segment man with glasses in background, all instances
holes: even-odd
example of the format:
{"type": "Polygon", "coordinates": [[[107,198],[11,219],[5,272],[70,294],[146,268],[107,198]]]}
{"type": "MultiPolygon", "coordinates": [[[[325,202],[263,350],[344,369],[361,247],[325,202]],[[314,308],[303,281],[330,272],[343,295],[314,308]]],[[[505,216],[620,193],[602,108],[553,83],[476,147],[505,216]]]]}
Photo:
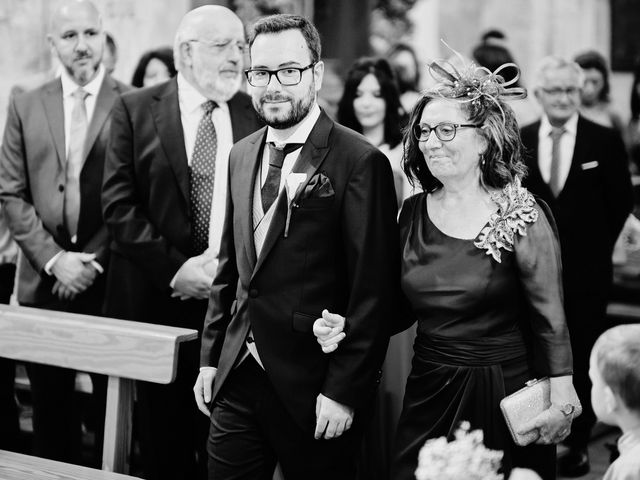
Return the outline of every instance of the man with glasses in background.
{"type": "Polygon", "coordinates": [[[594,342],[606,328],[605,318],[612,278],[612,253],[614,244],[633,205],[633,198],[624,145],[618,133],[589,121],[578,114],[584,75],[578,64],[556,57],[546,57],[538,68],[534,92],[544,111],[542,120],[521,129],[522,140],[527,149],[526,161],[529,169],[524,185],[550,206],[558,226],[561,247],[565,309],[572,345],[574,366],[573,381],[583,407],[583,414],[573,421],[572,432],[565,442],[570,447],[567,455],[559,459],[559,474],[572,477],[585,475],[590,469],[587,446],[595,418],[590,399],[589,356],[594,342]]]}
{"type": "MultiPolygon", "coordinates": [[[[211,283],[218,264],[218,252],[224,217],[227,185],[228,157],[232,144],[261,127],[247,94],[240,92],[245,46],[244,28],[239,18],[228,9],[220,6],[204,6],[186,13],[175,34],[174,55],[178,76],[164,83],[126,95],[114,108],[113,135],[105,172],[103,199],[105,222],[113,238],[111,264],[105,308],[110,317],[202,330],[211,283]]],[[[138,382],[136,418],[145,478],[174,480],[203,478],[206,474],[206,437],[208,422],[201,416],[193,402],[192,389],[197,374],[199,342],[190,342],[180,348],[177,378],[173,384],[163,385],[138,382]]]]}
{"type": "Polygon", "coordinates": [[[362,136],[333,122],[316,104],[324,69],[318,32],[305,18],[292,15],[275,15],[257,21],[250,40],[251,68],[246,72],[254,107],[267,126],[235,145],[230,155],[229,191],[219,267],[214,283],[203,334],[200,375],[193,389],[200,409],[212,419],[208,443],[210,479],[221,480],[236,478],[271,479],[277,461],[287,479],[353,479],[361,437],[367,423],[388,341],[388,331],[393,318],[392,304],[398,283],[398,238],[393,177],[387,158],[362,136]],[[349,334],[337,352],[324,355],[311,329],[325,307],[346,317],[349,334]]]}

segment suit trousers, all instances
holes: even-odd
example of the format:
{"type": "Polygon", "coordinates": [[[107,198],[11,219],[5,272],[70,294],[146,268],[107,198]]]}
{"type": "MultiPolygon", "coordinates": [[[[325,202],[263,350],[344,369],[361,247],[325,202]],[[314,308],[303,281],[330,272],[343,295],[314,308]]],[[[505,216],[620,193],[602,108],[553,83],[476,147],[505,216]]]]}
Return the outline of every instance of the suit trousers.
{"type": "MultiPolygon", "coordinates": [[[[15,397],[14,383],[15,381],[15,362],[9,359],[4,358],[0,358],[0,449],[15,451],[19,451],[19,412],[15,397]]],[[[8,304],[13,290],[15,272],[16,268],[14,264],[0,264],[0,303],[8,304]]]]}
{"type": "Polygon", "coordinates": [[[588,374],[590,354],[593,346],[599,335],[603,333],[606,328],[606,310],[608,298],[608,292],[585,292],[572,289],[565,289],[565,309],[573,356],[573,383],[583,408],[582,414],[573,421],[571,432],[565,443],[572,448],[586,448],[590,439],[591,431],[597,420],[591,404],[591,382],[588,374]]]}
{"type": "MultiPolygon", "coordinates": [[[[69,463],[85,464],[92,467],[99,467],[101,463],[106,405],[107,376],[91,373],[92,391],[87,403],[88,412],[95,435],[94,447],[90,459],[83,461],[82,450],[82,437],[83,403],[75,390],[76,370],[32,363],[26,365],[31,387],[33,410],[34,444],[33,455],[69,463]]],[[[76,313],[96,315],[97,293],[94,289],[103,280],[99,277],[95,285],[71,302],[57,302],[27,306],[38,308],[76,313]]]]}
{"type": "MultiPolygon", "coordinates": [[[[356,478],[357,452],[361,443],[364,424],[368,418],[356,415],[351,429],[338,438],[330,440],[315,440],[311,429],[303,430],[288,412],[270,382],[266,373],[257,363],[252,356],[248,357],[230,373],[216,399],[212,409],[211,422],[207,447],[209,458],[209,480],[272,480],[277,461],[279,462],[285,479],[290,480],[304,479],[309,480],[352,480],[356,478]]],[[[310,427],[316,423],[310,418],[310,427]]]]}

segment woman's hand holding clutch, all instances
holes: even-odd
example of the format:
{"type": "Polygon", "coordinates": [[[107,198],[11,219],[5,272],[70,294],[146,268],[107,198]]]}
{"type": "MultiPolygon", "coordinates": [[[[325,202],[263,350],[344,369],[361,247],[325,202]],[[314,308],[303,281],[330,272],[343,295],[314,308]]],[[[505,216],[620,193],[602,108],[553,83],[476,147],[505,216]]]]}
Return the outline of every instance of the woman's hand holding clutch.
{"type": "Polygon", "coordinates": [[[535,417],[527,424],[523,427],[519,433],[524,434],[533,430],[538,430],[539,436],[535,443],[542,444],[556,444],[564,440],[571,433],[571,426],[573,419],[580,414],[581,408],[579,400],[572,383],[572,376],[568,375],[566,376],[550,378],[551,385],[550,388],[551,406],[535,417]]]}
{"type": "Polygon", "coordinates": [[[322,313],[322,317],[317,319],[314,323],[313,330],[318,342],[321,346],[324,353],[330,353],[336,350],[340,342],[345,338],[346,334],[344,333],[345,323],[345,317],[337,314],[332,314],[325,309],[322,313]]]}

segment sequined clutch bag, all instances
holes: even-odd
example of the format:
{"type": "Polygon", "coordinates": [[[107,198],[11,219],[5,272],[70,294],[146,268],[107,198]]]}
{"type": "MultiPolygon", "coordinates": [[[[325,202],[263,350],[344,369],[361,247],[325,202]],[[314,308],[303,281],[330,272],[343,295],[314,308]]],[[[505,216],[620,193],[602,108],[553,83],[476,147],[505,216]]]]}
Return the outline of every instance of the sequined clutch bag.
{"type": "Polygon", "coordinates": [[[525,424],[551,406],[550,395],[550,381],[548,377],[527,381],[524,387],[502,399],[500,403],[500,407],[511,435],[515,443],[520,446],[525,446],[536,441],[539,435],[536,430],[523,434],[517,433],[525,424]]]}

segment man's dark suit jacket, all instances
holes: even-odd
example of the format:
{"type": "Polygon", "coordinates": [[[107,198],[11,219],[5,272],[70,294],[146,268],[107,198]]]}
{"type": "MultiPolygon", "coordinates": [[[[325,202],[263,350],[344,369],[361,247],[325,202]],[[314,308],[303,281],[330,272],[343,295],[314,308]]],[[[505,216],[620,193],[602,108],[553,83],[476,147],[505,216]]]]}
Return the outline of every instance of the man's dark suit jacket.
{"type": "Polygon", "coordinates": [[[288,237],[284,236],[288,205],[286,190],[282,191],[276,202],[276,210],[259,256],[254,245],[252,208],[255,182],[265,142],[266,127],[235,145],[230,155],[230,183],[218,272],[213,285],[202,341],[201,365],[218,367],[213,393],[215,399],[236,361],[251,326],[259,354],[268,376],[279,397],[297,423],[306,431],[314,430],[316,397],[320,393],[338,402],[357,408],[366,405],[371,399],[388,343],[388,324],[393,321],[392,304],[399,276],[397,211],[392,173],[387,159],[362,136],[335,123],[322,113],[301,151],[292,172],[306,173],[306,179],[292,203],[288,237]],[[322,352],[312,331],[312,324],[324,309],[347,316],[348,334],[336,352],[328,355],[322,352]]]}
{"type": "MultiPolygon", "coordinates": [[[[80,175],[80,208],[76,243],[72,245],[70,235],[65,225],[63,212],[66,160],[64,130],[64,111],[61,79],[56,79],[32,91],[16,95],[10,105],[0,159],[0,195],[5,211],[8,224],[27,261],[20,262],[18,278],[18,300],[21,304],[56,308],[57,298],[50,292],[56,279],[43,271],[46,263],[62,250],[96,253],[98,262],[106,269],[108,265],[108,236],[101,214],[101,191],[106,149],[110,131],[112,106],[122,93],[131,88],[105,75],[99,92],[85,143],[85,158],[80,175]]],[[[99,314],[104,290],[104,276],[99,274],[94,285],[75,299],[74,304],[83,304],[86,308],[78,309],[84,313],[99,314]]]]}
{"type": "MultiPolygon", "coordinates": [[[[179,106],[177,82],[175,78],[167,82],[150,88],[130,92],[114,105],[112,137],[105,172],[103,195],[103,207],[105,222],[113,238],[110,273],[108,279],[105,311],[109,316],[145,322],[201,329],[206,309],[206,301],[182,301],[171,297],[170,282],[183,263],[193,255],[191,237],[191,208],[189,200],[189,173],[179,106]],[[192,308],[196,318],[184,318],[194,315],[184,315],[192,308]]],[[[231,118],[234,143],[261,127],[247,94],[238,93],[228,103],[231,118]]]]}
{"type": "Polygon", "coordinates": [[[601,293],[609,288],[612,276],[612,266],[611,257],[614,244],[633,205],[633,196],[624,146],[620,137],[615,131],[596,124],[580,116],[577,125],[575,147],[569,174],[563,189],[557,199],[551,192],[547,184],[542,178],[538,163],[538,137],[540,121],[525,127],[520,132],[527,151],[525,159],[529,172],[524,184],[530,191],[539,196],[550,206],[559,229],[565,290],[601,293]]]}

